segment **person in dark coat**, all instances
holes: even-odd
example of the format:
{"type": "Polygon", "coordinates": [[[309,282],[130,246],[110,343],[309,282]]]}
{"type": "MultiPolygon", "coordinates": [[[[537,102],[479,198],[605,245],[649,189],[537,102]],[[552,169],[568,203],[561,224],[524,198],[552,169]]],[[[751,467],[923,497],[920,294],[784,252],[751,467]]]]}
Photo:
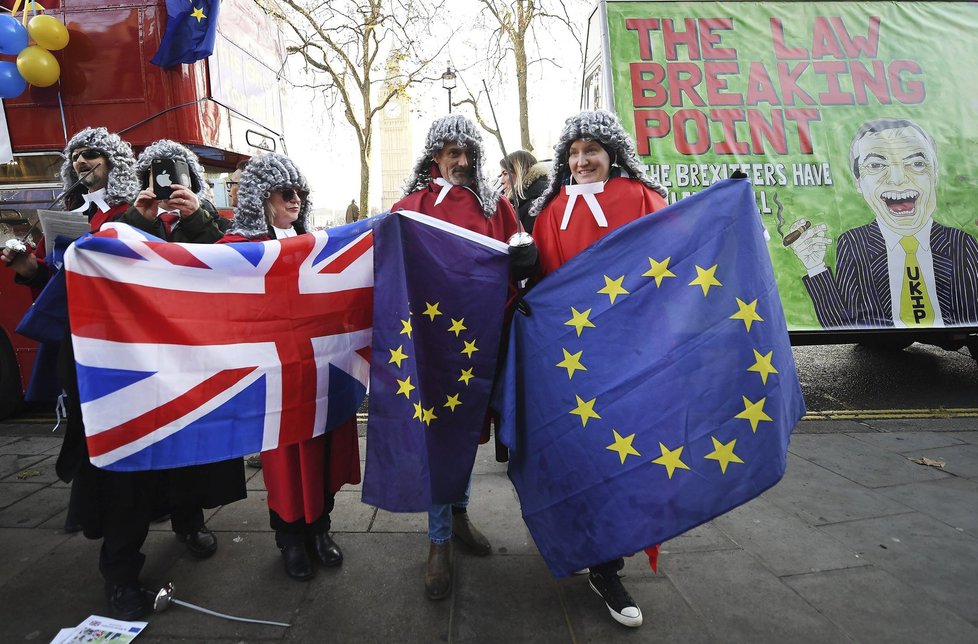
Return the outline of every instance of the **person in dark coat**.
{"type": "Polygon", "coordinates": [[[505,195],[515,208],[521,224],[527,233],[532,233],[535,217],[530,214],[531,207],[534,201],[542,195],[548,183],[549,165],[538,161],[529,151],[519,150],[506,155],[500,162],[500,178],[505,195]]]}

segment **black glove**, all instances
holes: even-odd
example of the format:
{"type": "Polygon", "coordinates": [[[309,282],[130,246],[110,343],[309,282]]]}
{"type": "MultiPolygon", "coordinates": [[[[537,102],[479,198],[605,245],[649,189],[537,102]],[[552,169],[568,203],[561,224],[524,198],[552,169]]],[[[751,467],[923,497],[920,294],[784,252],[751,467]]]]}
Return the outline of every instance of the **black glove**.
{"type": "Polygon", "coordinates": [[[510,271],[513,277],[518,282],[532,277],[537,274],[539,265],[539,257],[537,248],[531,236],[526,233],[518,233],[509,240],[510,271]]]}
{"type": "Polygon", "coordinates": [[[730,176],[730,178],[735,179],[747,179],[748,175],[741,170],[737,168],[730,176]]]}

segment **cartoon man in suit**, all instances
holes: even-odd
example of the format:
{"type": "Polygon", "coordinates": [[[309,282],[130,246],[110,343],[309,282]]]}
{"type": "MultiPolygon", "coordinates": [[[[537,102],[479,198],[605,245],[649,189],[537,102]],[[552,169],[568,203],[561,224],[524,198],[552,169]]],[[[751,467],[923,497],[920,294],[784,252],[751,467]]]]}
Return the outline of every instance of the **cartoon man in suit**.
{"type": "MultiPolygon", "coordinates": [[[[862,124],[850,145],[850,163],[856,186],[875,215],[874,222],[844,232],[839,238],[835,274],[824,263],[827,248],[833,239],[827,237],[825,223],[806,228],[790,247],[808,270],[803,279],[822,327],[890,327],[911,328],[978,324],[978,240],[960,229],[944,226],[932,220],[937,203],[938,165],[936,146],[931,136],[913,121],[902,119],[877,119],[862,124]]],[[[801,230],[808,223],[799,219],[790,229],[801,230]]]]}

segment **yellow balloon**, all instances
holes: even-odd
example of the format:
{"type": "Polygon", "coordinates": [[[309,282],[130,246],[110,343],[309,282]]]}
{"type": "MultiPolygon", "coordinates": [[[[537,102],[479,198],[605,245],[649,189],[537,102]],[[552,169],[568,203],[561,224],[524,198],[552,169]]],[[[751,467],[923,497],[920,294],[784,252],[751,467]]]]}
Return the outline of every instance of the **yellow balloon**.
{"type": "Polygon", "coordinates": [[[17,57],[17,68],[23,78],[32,85],[40,87],[47,87],[53,85],[58,79],[60,75],[60,67],[56,58],[48,51],[40,46],[34,45],[23,49],[17,57]]]}
{"type": "Polygon", "coordinates": [[[61,50],[69,43],[69,33],[65,25],[55,17],[48,15],[37,15],[30,19],[27,29],[30,36],[40,47],[49,50],[61,50]]]}

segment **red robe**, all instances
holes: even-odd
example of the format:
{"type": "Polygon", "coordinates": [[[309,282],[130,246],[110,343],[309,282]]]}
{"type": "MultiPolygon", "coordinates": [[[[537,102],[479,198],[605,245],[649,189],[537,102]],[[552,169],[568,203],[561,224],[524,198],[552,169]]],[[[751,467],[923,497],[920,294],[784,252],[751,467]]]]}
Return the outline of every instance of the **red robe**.
{"type": "MultiPolygon", "coordinates": [[[[307,524],[315,521],[323,515],[326,492],[335,493],[345,484],[355,485],[361,482],[359,447],[356,418],[355,417],[327,434],[289,445],[262,452],[262,472],[268,495],[267,499],[268,507],[287,523],[302,521],[307,524]],[[329,455],[328,464],[326,460],[327,450],[329,455]]],[[[258,242],[271,240],[267,235],[251,239],[235,234],[228,233],[216,243],[226,243],[252,241],[258,242]]]]}
{"type": "Polygon", "coordinates": [[[603,192],[595,195],[608,222],[608,227],[599,227],[583,197],[578,196],[566,230],[560,230],[568,197],[564,188],[546,205],[537,218],[532,234],[539,250],[542,275],[547,275],[609,232],[640,217],[665,207],[666,203],[663,197],[640,182],[632,179],[619,177],[610,179],[606,184],[603,192]]]}

